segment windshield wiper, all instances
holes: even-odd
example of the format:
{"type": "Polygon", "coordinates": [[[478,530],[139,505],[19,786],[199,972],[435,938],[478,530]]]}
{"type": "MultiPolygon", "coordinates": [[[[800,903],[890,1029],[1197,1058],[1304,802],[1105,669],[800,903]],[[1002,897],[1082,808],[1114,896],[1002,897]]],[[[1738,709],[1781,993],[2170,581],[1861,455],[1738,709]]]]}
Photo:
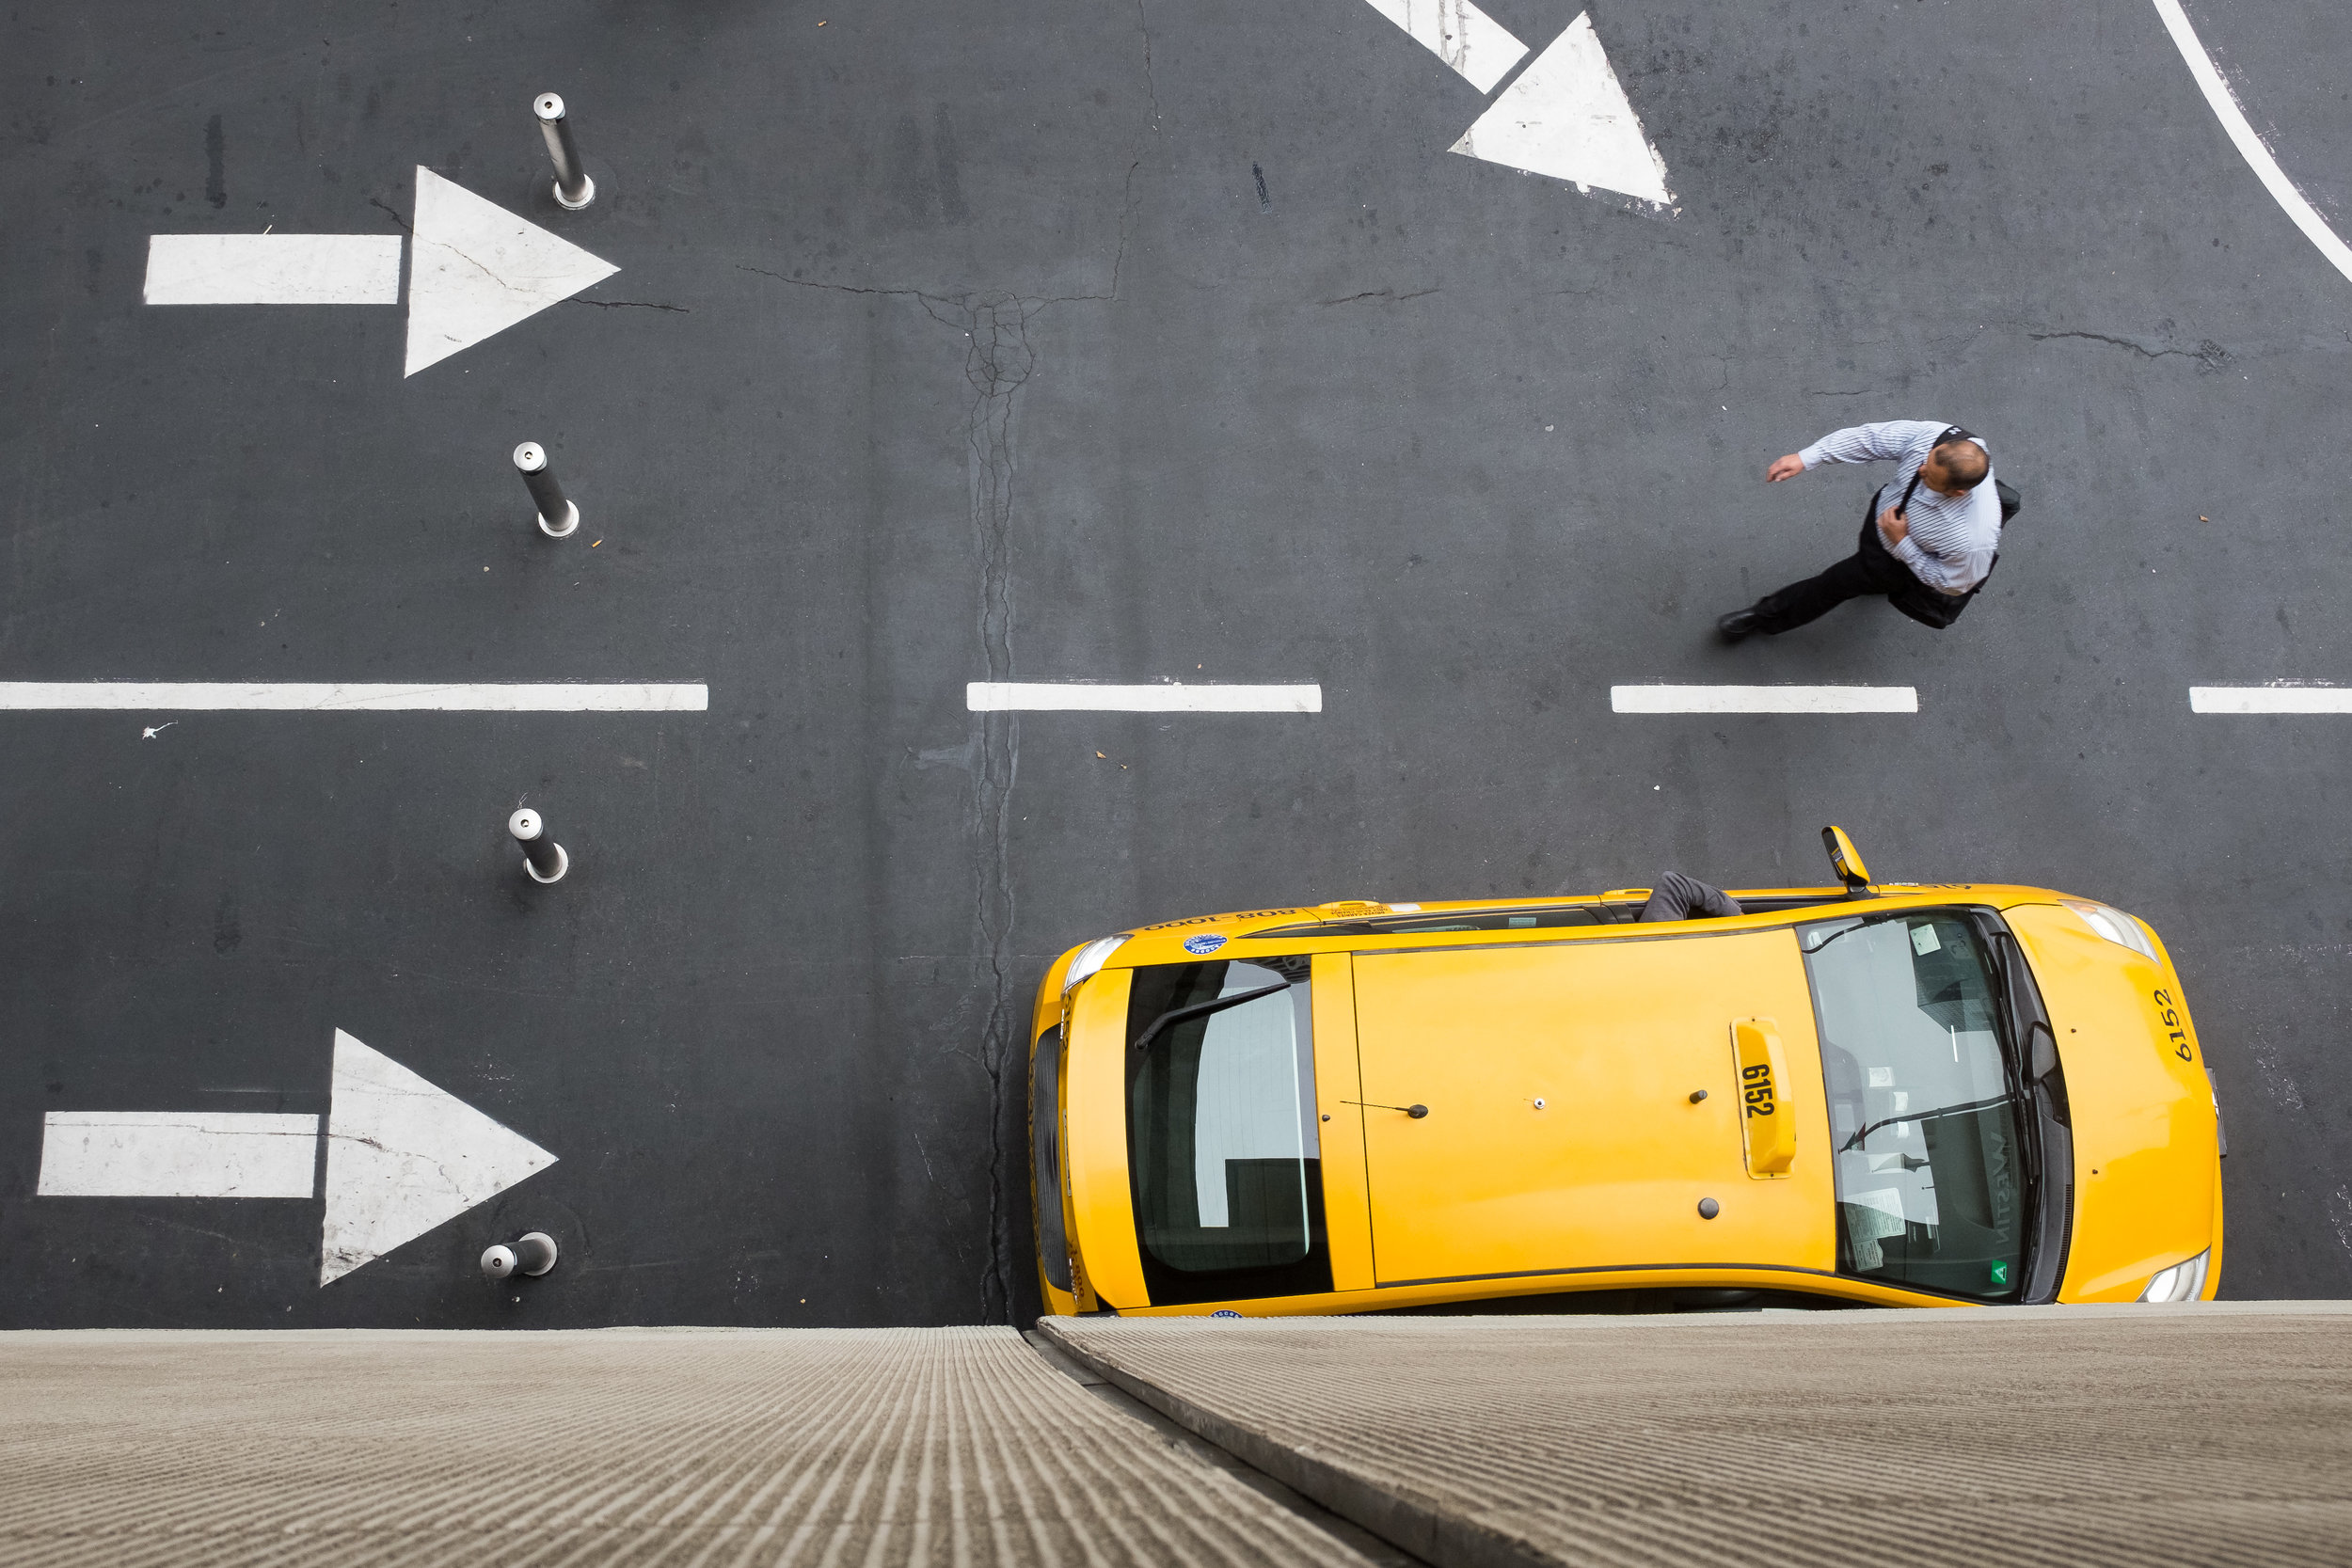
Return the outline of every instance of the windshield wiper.
{"type": "Polygon", "coordinates": [[[1854,1149],[1874,1131],[1901,1122],[1935,1119],[2011,1103],[2016,1096],[2006,1094],[2000,1097],[1962,1104],[1938,1108],[1925,1113],[1908,1113],[1867,1125],[1851,1137],[1839,1149],[1841,1153],[1854,1149]]]}
{"type": "Polygon", "coordinates": [[[1164,1027],[1197,1017],[1203,1016],[1288,990],[1292,982],[1282,981],[1273,985],[1163,1012],[1134,1043],[1133,1049],[1141,1052],[1164,1027]]]}

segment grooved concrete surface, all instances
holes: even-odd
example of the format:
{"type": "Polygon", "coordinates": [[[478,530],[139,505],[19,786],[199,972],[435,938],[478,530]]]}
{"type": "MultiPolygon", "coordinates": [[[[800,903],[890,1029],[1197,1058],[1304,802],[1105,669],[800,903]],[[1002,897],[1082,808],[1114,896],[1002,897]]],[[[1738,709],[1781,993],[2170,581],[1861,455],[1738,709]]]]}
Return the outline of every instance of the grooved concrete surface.
{"type": "Polygon", "coordinates": [[[627,1330],[549,1334],[74,1332],[0,1335],[0,1563],[155,1568],[202,1564],[1365,1564],[1365,1559],[1223,1472],[1207,1467],[1055,1371],[1009,1327],[914,1330],[627,1330]]]}
{"type": "Polygon", "coordinates": [[[1200,1321],[1046,1320],[1048,1335],[1117,1384],[1341,1514],[1438,1564],[2148,1564],[2352,1562],[2352,1305],[2302,1303],[2169,1307],[1598,1318],[1200,1321]]]}

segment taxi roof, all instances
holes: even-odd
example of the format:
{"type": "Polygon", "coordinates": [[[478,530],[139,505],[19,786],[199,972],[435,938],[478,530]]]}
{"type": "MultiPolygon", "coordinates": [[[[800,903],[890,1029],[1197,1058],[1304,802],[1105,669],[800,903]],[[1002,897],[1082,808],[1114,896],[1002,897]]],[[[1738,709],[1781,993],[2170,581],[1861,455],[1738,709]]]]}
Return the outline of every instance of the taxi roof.
{"type": "Polygon", "coordinates": [[[1882,913],[1903,908],[1969,905],[2007,908],[2025,903],[2053,903],[2067,895],[2045,889],[2008,884],[1883,882],[1857,897],[1841,886],[1727,889],[1730,896],[1752,909],[1739,917],[1662,923],[1638,933],[1627,927],[1651,890],[1627,887],[1591,895],[1406,902],[1355,900],[1203,915],[1133,927],[1105,967],[1125,968],[1196,960],[1206,954],[1184,944],[1204,938],[1223,939],[1208,951],[1245,942],[1226,957],[1509,943],[1623,939],[1638,935],[1725,935],[1855,912],[1882,913]],[[1408,928],[1448,915],[1530,913],[1581,910],[1603,911],[1611,917],[1593,925],[1432,931],[1408,928]]]}

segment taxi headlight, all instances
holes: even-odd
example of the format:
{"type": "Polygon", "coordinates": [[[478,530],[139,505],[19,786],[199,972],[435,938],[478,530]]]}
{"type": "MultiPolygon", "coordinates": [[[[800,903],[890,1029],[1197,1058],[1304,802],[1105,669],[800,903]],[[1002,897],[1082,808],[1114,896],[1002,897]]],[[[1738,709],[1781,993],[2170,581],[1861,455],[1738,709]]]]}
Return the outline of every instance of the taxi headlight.
{"type": "Polygon", "coordinates": [[[2061,901],[2102,936],[2154,960],[2156,956],[2153,943],[2137,920],[2122,911],[2106,905],[2085,900],[2067,899],[2061,901]]]}
{"type": "Polygon", "coordinates": [[[2189,1259],[2161,1271],[2153,1275],[2138,1299],[2141,1303],[2165,1303],[2190,1302],[2200,1300],[2204,1287],[2210,1254],[2209,1249],[2189,1259]]]}
{"type": "Polygon", "coordinates": [[[1098,972],[1113,953],[1130,938],[1126,933],[1094,940],[1080,950],[1067,970],[1062,990],[1065,995],[1079,983],[1098,972]]]}

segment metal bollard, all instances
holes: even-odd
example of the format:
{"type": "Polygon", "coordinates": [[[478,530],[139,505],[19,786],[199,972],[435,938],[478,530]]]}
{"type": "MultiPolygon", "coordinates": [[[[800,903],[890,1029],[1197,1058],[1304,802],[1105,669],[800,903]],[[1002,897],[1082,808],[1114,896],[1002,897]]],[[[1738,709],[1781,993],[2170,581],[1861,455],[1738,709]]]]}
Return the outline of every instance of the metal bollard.
{"type": "Polygon", "coordinates": [[[553,92],[542,94],[534,102],[533,108],[553,162],[556,177],[553,192],[556,201],[567,210],[578,211],[590,205],[595,197],[595,183],[585,173],[566,116],[563,99],[553,92]]]}
{"type": "Polygon", "coordinates": [[[580,527],[580,510],[566,497],[548,467],[547,454],[537,443],[526,441],[514,450],[513,460],[532,497],[537,512],[539,529],[550,538],[566,538],[580,527]]]}
{"type": "Polygon", "coordinates": [[[526,869],[533,879],[543,884],[551,884],[563,879],[568,869],[568,857],[564,847],[548,837],[543,820],[536,812],[524,808],[514,812],[509,820],[509,832],[521,847],[526,859],[526,869]]]}
{"type": "Polygon", "coordinates": [[[480,1261],[481,1271],[487,1279],[501,1280],[517,1272],[530,1276],[542,1276],[551,1271],[557,1261],[558,1248],[554,1239],[547,1233],[534,1231],[522,1236],[510,1245],[495,1245],[485,1251],[480,1261]]]}

